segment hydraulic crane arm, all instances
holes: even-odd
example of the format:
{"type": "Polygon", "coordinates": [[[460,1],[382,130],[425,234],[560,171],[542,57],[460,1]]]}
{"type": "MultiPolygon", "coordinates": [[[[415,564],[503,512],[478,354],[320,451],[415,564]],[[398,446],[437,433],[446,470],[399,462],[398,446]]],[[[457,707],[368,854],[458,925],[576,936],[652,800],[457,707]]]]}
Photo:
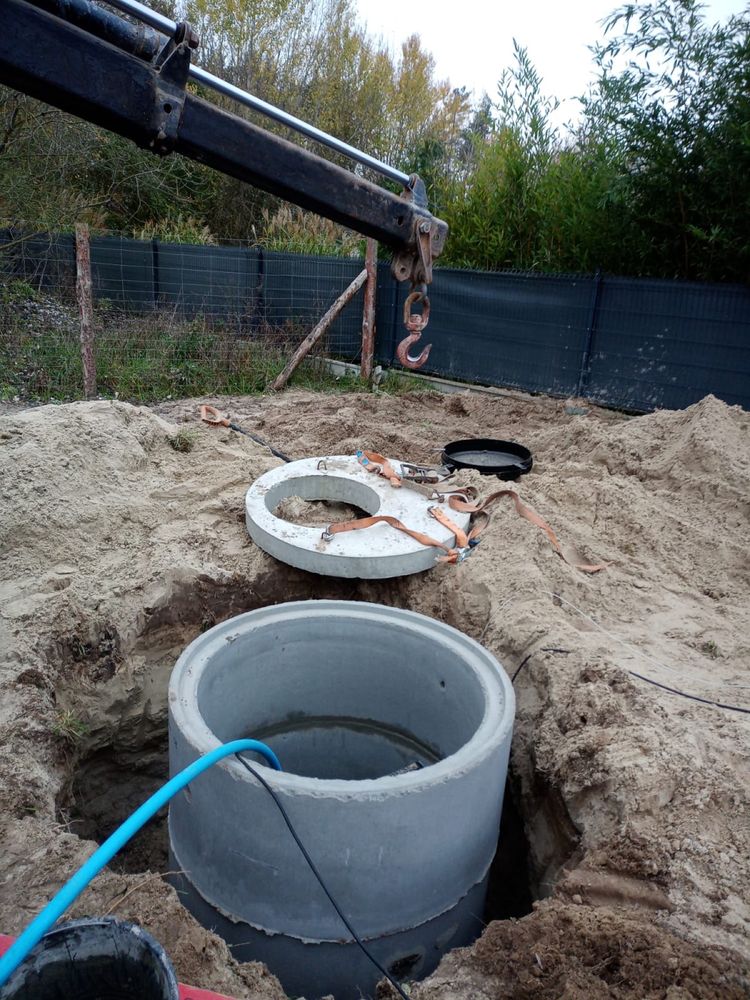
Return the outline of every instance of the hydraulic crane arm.
{"type": "MultiPolygon", "coordinates": [[[[429,309],[425,288],[432,278],[432,263],[442,250],[447,233],[447,224],[429,214],[423,182],[381,165],[389,176],[407,180],[401,195],[394,194],[187,91],[192,55],[199,42],[187,23],[177,24],[171,38],[141,24],[134,24],[86,0],[3,0],[3,21],[0,36],[0,82],[128,138],[161,156],[177,152],[378,240],[394,251],[392,268],[395,278],[411,283],[410,303],[423,302],[424,327],[429,309]]],[[[378,163],[355,150],[350,151],[364,162],[378,163]]],[[[417,367],[404,350],[401,360],[417,367]]]]}

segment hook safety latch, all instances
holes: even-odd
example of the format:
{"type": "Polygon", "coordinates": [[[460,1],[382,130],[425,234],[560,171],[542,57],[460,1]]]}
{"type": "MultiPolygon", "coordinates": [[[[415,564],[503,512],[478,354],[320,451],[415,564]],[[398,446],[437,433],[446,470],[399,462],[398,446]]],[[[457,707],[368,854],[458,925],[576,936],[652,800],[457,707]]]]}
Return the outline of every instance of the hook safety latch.
{"type": "Polygon", "coordinates": [[[420,339],[423,330],[428,325],[430,312],[430,300],[424,291],[416,290],[410,293],[405,300],[403,316],[408,335],[399,344],[396,350],[397,358],[404,367],[415,370],[423,366],[427,362],[432,344],[427,345],[417,357],[410,356],[408,352],[411,345],[420,339]],[[422,313],[412,312],[412,306],[421,303],[422,307],[422,313]]]}

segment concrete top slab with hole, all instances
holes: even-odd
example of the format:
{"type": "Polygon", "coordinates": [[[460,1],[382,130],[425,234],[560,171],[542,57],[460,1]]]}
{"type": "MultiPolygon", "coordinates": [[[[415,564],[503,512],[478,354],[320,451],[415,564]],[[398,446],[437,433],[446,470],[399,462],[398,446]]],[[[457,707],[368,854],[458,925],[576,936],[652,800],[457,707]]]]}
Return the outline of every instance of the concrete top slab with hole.
{"type": "MultiPolygon", "coordinates": [[[[406,486],[395,488],[384,478],[365,470],[354,456],[330,456],[323,458],[310,458],[286,464],[269,471],[254,482],[246,493],[246,523],[249,534],[259,547],[282,562],[313,573],[344,578],[381,579],[408,575],[430,569],[444,552],[440,548],[424,545],[384,522],[364,529],[337,534],[329,542],[322,538],[324,527],[295,524],[276,516],[275,512],[280,502],[290,497],[346,503],[361,508],[371,515],[387,515],[396,518],[411,529],[425,534],[449,547],[454,545],[454,534],[430,515],[429,507],[440,507],[457,526],[466,530],[470,515],[450,510],[448,503],[439,503],[406,486]]],[[[392,466],[398,471],[400,462],[390,459],[392,466]]]]}

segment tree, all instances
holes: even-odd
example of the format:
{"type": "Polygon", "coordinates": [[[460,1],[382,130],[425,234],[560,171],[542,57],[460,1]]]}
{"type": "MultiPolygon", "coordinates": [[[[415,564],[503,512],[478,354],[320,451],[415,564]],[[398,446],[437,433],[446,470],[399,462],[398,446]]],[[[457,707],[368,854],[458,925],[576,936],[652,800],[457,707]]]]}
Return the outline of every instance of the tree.
{"type": "Polygon", "coordinates": [[[484,268],[512,267],[591,271],[597,268],[615,273],[710,280],[749,280],[750,268],[750,13],[734,16],[724,24],[708,24],[698,0],[652,0],[623,6],[607,18],[605,43],[593,49],[598,73],[596,84],[582,101],[583,120],[562,137],[552,125],[556,102],[543,94],[542,81],[523,47],[515,45],[515,65],[502,75],[490,118],[470,138],[471,153],[447,190],[444,210],[452,231],[445,251],[445,261],[484,268]]]}
{"type": "Polygon", "coordinates": [[[696,0],[654,0],[648,3],[628,4],[615,11],[604,24],[609,39],[594,51],[600,77],[584,105],[589,140],[600,143],[619,166],[618,182],[611,195],[638,236],[639,258],[630,262],[628,270],[638,273],[715,280],[750,280],[750,123],[750,18],[747,11],[721,24],[707,24],[704,7],[696,0]]]}
{"type": "Polygon", "coordinates": [[[472,124],[474,130],[465,138],[469,171],[458,173],[445,201],[447,220],[451,228],[446,258],[452,262],[489,269],[543,267],[550,263],[549,245],[545,238],[545,216],[556,193],[547,178],[560,152],[560,143],[551,118],[559,103],[543,94],[541,78],[524,48],[514,41],[515,65],[504,72],[498,84],[497,101],[480,106],[472,124]]]}
{"type": "MultiPolygon", "coordinates": [[[[352,0],[284,0],[266,5],[256,0],[253,25],[254,39],[252,55],[248,47],[252,33],[247,25],[240,31],[224,10],[238,0],[191,0],[202,19],[200,32],[211,41],[201,56],[207,67],[232,79],[235,67],[254,63],[244,79],[253,78],[252,92],[408,173],[417,167],[442,178],[471,110],[467,92],[435,78],[433,60],[415,35],[406,41],[395,59],[383,43],[370,37],[358,21],[352,0]],[[264,10],[279,18],[272,32],[261,31],[259,17],[264,10]]],[[[224,235],[245,235],[253,225],[262,239],[266,220],[290,217],[277,211],[279,202],[228,179],[221,179],[210,215],[224,235]]],[[[295,134],[290,139],[382,184],[382,178],[335,153],[295,134]]],[[[285,134],[284,127],[263,120],[263,126],[285,134]]],[[[273,238],[279,240],[278,225],[274,225],[273,238]]]]}

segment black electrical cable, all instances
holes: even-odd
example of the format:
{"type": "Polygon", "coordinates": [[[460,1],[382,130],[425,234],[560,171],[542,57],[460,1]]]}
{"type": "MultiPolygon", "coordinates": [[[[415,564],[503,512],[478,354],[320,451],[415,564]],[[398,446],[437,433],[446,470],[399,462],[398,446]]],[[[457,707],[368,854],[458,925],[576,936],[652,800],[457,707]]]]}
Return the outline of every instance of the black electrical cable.
{"type": "Polygon", "coordinates": [[[531,658],[533,654],[528,654],[521,662],[513,674],[511,678],[512,685],[526,664],[531,658]]]}
{"type": "Polygon", "coordinates": [[[565,649],[549,647],[545,647],[527,655],[514,672],[511,678],[511,683],[514,683],[519,674],[523,668],[536,652],[547,652],[568,654],[572,651],[565,649]]]}
{"type": "MultiPolygon", "coordinates": [[[[746,708],[719,702],[694,695],[666,685],[635,671],[626,668],[628,674],[670,693],[704,704],[745,714],[750,714],[750,708],[746,708]]],[[[526,656],[512,675],[511,683],[514,683],[520,672],[535,653],[531,653],[526,656]]],[[[537,652],[545,652],[568,653],[568,650],[549,648],[543,648],[537,652]]]]}
{"type": "Polygon", "coordinates": [[[627,670],[631,675],[666,691],[697,702],[728,710],[739,712],[745,714],[750,714],[750,709],[746,708],[722,703],[690,694],[668,686],[631,670],[627,670]]]}
{"type": "Polygon", "coordinates": [[[240,762],[260,783],[270,795],[280,812],[290,832],[311,870],[342,922],[366,957],[388,981],[395,989],[402,1000],[410,1000],[398,983],[375,958],[365,945],[344,914],[329,890],[308,852],[299,837],[283,805],[274,790],[257,770],[255,770],[239,753],[235,755],[240,762]]]}
{"type": "MultiPolygon", "coordinates": [[[[627,673],[668,692],[699,703],[744,714],[750,714],[749,708],[724,703],[690,694],[681,690],[668,686],[625,667],[627,673]]],[[[565,604],[578,614],[596,627],[600,632],[624,646],[633,650],[643,658],[652,662],[661,667],[665,666],[642,652],[634,645],[607,631],[593,618],[559,594],[547,591],[548,593],[558,605],[565,604]]],[[[524,664],[520,665],[514,676],[516,676],[524,664]]],[[[666,669],[674,669],[667,666],[666,669]]]]}

